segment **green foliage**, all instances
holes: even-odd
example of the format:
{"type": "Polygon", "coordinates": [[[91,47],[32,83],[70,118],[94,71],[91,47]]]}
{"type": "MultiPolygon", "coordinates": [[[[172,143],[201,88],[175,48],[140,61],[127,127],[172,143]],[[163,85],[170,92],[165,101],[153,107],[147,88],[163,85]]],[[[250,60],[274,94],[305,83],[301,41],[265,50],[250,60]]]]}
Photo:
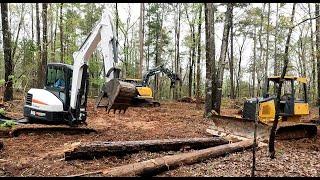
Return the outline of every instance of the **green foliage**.
{"type": "Polygon", "coordinates": [[[2,122],[0,125],[0,128],[13,128],[17,123],[12,120],[5,120],[3,124],[2,122]]]}
{"type": "Polygon", "coordinates": [[[6,113],[6,111],[2,108],[0,108],[0,114],[5,115],[6,113]]]}

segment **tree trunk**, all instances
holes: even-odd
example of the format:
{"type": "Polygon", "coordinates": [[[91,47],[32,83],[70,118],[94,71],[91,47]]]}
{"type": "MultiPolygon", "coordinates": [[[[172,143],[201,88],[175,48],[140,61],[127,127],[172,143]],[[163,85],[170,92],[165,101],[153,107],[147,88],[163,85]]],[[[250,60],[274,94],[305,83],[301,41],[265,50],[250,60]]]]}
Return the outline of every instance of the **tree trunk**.
{"type": "Polygon", "coordinates": [[[14,41],[14,45],[12,51],[12,59],[13,61],[15,57],[15,53],[18,46],[18,42],[21,28],[22,24],[24,20],[24,9],[25,5],[23,4],[21,4],[22,6],[21,12],[20,19],[18,26],[18,28],[15,40],[14,41]]]}
{"type": "Polygon", "coordinates": [[[39,82],[38,87],[43,87],[45,82],[45,77],[47,61],[47,41],[47,3],[42,3],[42,18],[43,24],[42,22],[43,28],[43,35],[42,44],[43,48],[41,58],[41,62],[39,66],[38,73],[39,77],[38,82],[39,82]]]}
{"type": "Polygon", "coordinates": [[[230,33],[230,52],[231,50],[230,54],[229,63],[230,79],[230,87],[231,85],[230,93],[230,97],[231,99],[235,99],[234,82],[234,71],[233,67],[234,57],[233,52],[234,54],[233,40],[234,40],[233,23],[233,13],[231,13],[230,33]]]}
{"type": "Polygon", "coordinates": [[[37,39],[38,55],[38,59],[37,64],[38,62],[37,79],[38,77],[37,82],[37,87],[40,88],[44,88],[42,87],[42,83],[43,75],[41,70],[42,68],[42,66],[41,59],[42,61],[41,54],[42,56],[41,51],[42,48],[41,48],[40,27],[40,20],[39,7],[39,3],[36,3],[36,23],[37,39]]]}
{"type": "Polygon", "coordinates": [[[275,34],[274,39],[275,39],[274,42],[274,76],[277,76],[279,72],[279,64],[277,58],[277,40],[278,36],[277,38],[278,30],[278,13],[279,9],[278,4],[277,2],[276,18],[275,34]]]}
{"type": "Polygon", "coordinates": [[[259,38],[260,52],[259,57],[260,61],[258,61],[258,68],[256,72],[257,74],[257,81],[258,79],[257,84],[258,82],[257,87],[257,92],[256,96],[259,97],[261,92],[261,81],[263,78],[263,73],[260,72],[263,72],[262,61],[263,63],[263,51],[262,34],[264,15],[263,17],[264,14],[265,6],[266,3],[264,3],[263,6],[263,8],[260,19],[260,26],[258,40],[259,38]]]}
{"type": "Polygon", "coordinates": [[[223,79],[225,62],[228,44],[228,40],[231,23],[232,13],[233,9],[233,5],[232,3],[228,3],[227,6],[227,10],[225,14],[225,21],[223,35],[221,46],[221,47],[218,70],[218,74],[217,93],[217,103],[214,109],[219,115],[220,113],[221,102],[222,96],[222,91],[223,79]]]}
{"type": "Polygon", "coordinates": [[[254,27],[254,35],[253,39],[254,37],[253,57],[253,62],[252,77],[253,82],[252,85],[252,92],[251,96],[255,96],[255,88],[256,72],[256,50],[257,38],[256,27],[254,27]]]}
{"type": "MultiPolygon", "coordinates": [[[[179,2],[178,7],[178,21],[177,38],[177,58],[176,56],[177,60],[177,72],[181,77],[182,71],[181,72],[180,58],[180,29],[181,25],[180,20],[181,22],[181,13],[182,13],[181,9],[181,5],[179,2]]],[[[181,90],[182,84],[179,80],[179,92],[177,94],[177,98],[180,98],[181,96],[181,90]]]]}
{"type": "MultiPolygon", "coordinates": [[[[317,72],[318,86],[317,90],[318,98],[319,116],[320,116],[320,18],[317,18],[316,21],[316,50],[317,66],[317,72]]],[[[315,3],[315,15],[318,16],[320,15],[319,8],[319,4],[317,3],[315,3]]]]}
{"type": "Polygon", "coordinates": [[[53,48],[52,52],[53,50],[52,55],[52,59],[55,63],[56,61],[56,53],[55,55],[56,49],[57,33],[58,23],[59,13],[58,8],[57,6],[56,13],[56,18],[55,23],[54,36],[52,45],[53,47],[51,48],[53,48]]]}
{"type": "MultiPolygon", "coordinates": [[[[287,37],[284,55],[284,64],[281,75],[279,83],[279,87],[277,89],[277,97],[275,105],[276,109],[276,113],[272,128],[271,129],[269,141],[269,148],[270,158],[273,159],[275,158],[275,143],[276,131],[278,123],[280,110],[280,99],[282,86],[284,77],[287,71],[287,66],[289,61],[288,58],[290,57],[288,57],[290,42],[292,32],[294,27],[293,26],[289,28],[288,36],[287,37]]],[[[294,3],[293,6],[291,18],[291,23],[292,25],[294,21],[295,7],[296,3],[294,3]]]]}
{"type": "Polygon", "coordinates": [[[1,11],[3,39],[3,50],[4,54],[5,74],[5,86],[4,97],[4,101],[9,101],[13,100],[13,83],[12,81],[13,69],[12,54],[11,56],[12,51],[11,44],[11,35],[9,26],[8,21],[8,3],[1,3],[1,11]]]}
{"type": "Polygon", "coordinates": [[[212,91],[212,80],[213,82],[212,75],[212,64],[214,64],[214,45],[213,47],[214,39],[214,10],[213,3],[204,3],[205,13],[205,33],[206,39],[205,37],[206,43],[206,70],[205,91],[205,108],[204,117],[208,117],[212,116],[211,111],[213,107],[212,106],[212,98],[213,100],[212,91]]]}
{"type": "Polygon", "coordinates": [[[78,175],[73,176],[81,176],[91,174],[103,174],[106,176],[150,176],[155,175],[166,170],[171,170],[176,168],[182,165],[189,165],[211,158],[215,158],[226,155],[231,153],[243,151],[249,149],[253,147],[252,140],[245,140],[247,141],[242,141],[235,143],[227,144],[196,151],[177,154],[175,155],[170,155],[136,163],[105,169],[89,173],[78,175]]]}
{"type": "Polygon", "coordinates": [[[141,151],[159,152],[160,151],[178,151],[183,148],[187,146],[192,149],[201,149],[220,145],[229,143],[222,138],[218,137],[213,137],[215,138],[209,137],[211,138],[198,138],[176,139],[149,140],[139,141],[127,141],[107,142],[101,141],[90,143],[92,142],[84,143],[79,145],[73,149],[65,152],[65,160],[84,159],[89,159],[98,158],[106,156],[120,156],[138,152],[141,151]]]}
{"type": "Polygon", "coordinates": [[[61,50],[60,55],[60,62],[63,63],[64,63],[64,37],[63,22],[63,3],[60,3],[60,22],[59,26],[60,30],[60,52],[61,50]]]}
{"type": "Polygon", "coordinates": [[[140,55],[138,67],[139,68],[138,72],[138,76],[136,77],[141,78],[142,78],[143,61],[144,55],[144,48],[143,50],[144,44],[144,3],[140,3],[140,16],[139,33],[139,51],[140,55]]]}
{"type": "Polygon", "coordinates": [[[264,79],[263,93],[266,94],[267,92],[267,84],[266,84],[268,81],[268,67],[269,51],[269,38],[270,30],[269,32],[270,20],[270,15],[271,11],[270,9],[271,7],[269,2],[268,4],[268,16],[267,31],[266,29],[267,33],[267,38],[266,47],[265,62],[264,79]]]}
{"type": "Polygon", "coordinates": [[[201,54],[201,27],[202,23],[201,25],[202,19],[201,21],[202,17],[202,4],[199,4],[200,8],[199,13],[198,36],[198,51],[197,68],[197,76],[196,78],[197,84],[196,97],[197,107],[200,108],[200,80],[201,72],[200,68],[201,54]]]}
{"type": "MultiPolygon", "coordinates": [[[[314,45],[313,24],[311,18],[309,23],[310,25],[311,42],[310,40],[311,44],[311,48],[310,49],[311,53],[312,65],[312,93],[311,93],[312,102],[314,101],[317,88],[316,87],[316,56],[315,58],[316,54],[314,49],[314,45]]],[[[308,3],[309,17],[312,18],[311,11],[310,3],[308,3]]]]}

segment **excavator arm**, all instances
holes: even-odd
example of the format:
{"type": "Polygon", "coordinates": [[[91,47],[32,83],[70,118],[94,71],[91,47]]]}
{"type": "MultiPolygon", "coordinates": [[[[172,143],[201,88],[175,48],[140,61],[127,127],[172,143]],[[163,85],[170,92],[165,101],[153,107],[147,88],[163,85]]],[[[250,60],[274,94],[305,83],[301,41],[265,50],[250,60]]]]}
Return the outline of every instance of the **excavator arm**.
{"type": "Polygon", "coordinates": [[[176,84],[177,81],[181,81],[181,80],[178,74],[174,73],[169,69],[164,67],[164,65],[161,65],[153,69],[148,70],[148,71],[143,77],[142,86],[147,86],[149,82],[149,79],[150,77],[162,72],[163,73],[164,73],[170,78],[171,82],[170,88],[174,88],[176,84]]]}
{"type": "MultiPolygon", "coordinates": [[[[78,51],[73,54],[74,63],[73,67],[72,82],[71,94],[70,101],[70,110],[72,115],[74,115],[71,119],[81,119],[81,116],[86,116],[86,107],[88,83],[88,60],[97,47],[99,43],[103,57],[104,65],[105,78],[105,82],[104,91],[108,91],[106,96],[109,97],[109,111],[112,106],[117,100],[118,95],[121,94],[121,86],[127,86],[132,92],[134,88],[129,85],[114,79],[119,78],[120,69],[115,66],[118,61],[116,41],[116,38],[111,20],[111,16],[106,12],[104,12],[101,18],[86,39],[78,51]]],[[[131,97],[126,97],[128,102],[134,95],[134,93],[129,93],[131,97]]],[[[125,109],[128,107],[127,105],[125,109]]]]}

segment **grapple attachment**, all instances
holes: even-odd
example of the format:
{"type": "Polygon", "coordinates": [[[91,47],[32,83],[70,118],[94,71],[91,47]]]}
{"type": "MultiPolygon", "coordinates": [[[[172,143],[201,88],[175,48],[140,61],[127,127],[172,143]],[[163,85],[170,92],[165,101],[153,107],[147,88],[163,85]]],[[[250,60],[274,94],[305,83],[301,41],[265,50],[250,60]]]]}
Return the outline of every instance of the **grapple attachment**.
{"type": "Polygon", "coordinates": [[[125,113],[128,107],[131,106],[133,98],[136,97],[137,93],[136,87],[133,84],[122,81],[118,79],[112,79],[104,85],[100,94],[97,100],[96,107],[105,107],[108,112],[109,113],[113,108],[114,112],[114,113],[118,110],[119,110],[119,114],[122,110],[124,114],[125,113]],[[101,102],[103,98],[106,98],[107,102],[105,105],[100,105],[101,102]]]}

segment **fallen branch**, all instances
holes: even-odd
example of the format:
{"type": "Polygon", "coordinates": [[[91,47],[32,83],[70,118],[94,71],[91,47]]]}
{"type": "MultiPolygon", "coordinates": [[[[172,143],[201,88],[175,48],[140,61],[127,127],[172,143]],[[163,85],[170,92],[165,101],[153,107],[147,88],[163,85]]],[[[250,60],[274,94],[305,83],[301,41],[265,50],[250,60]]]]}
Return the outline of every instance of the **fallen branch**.
{"type": "Polygon", "coordinates": [[[177,155],[171,155],[158,158],[136,163],[134,163],[117,167],[99,170],[98,171],[81,174],[75,175],[70,176],[73,177],[97,174],[102,174],[105,176],[150,176],[167,170],[171,170],[182,165],[182,164],[187,165],[193,164],[209,158],[216,158],[230,153],[242,151],[246,149],[252,148],[253,146],[252,140],[246,140],[248,141],[243,141],[235,143],[218,146],[192,152],[176,154],[177,155]]]}
{"type": "Polygon", "coordinates": [[[209,138],[198,138],[176,139],[150,140],[140,141],[129,141],[107,142],[102,141],[85,143],[80,144],[73,149],[69,150],[65,152],[65,160],[80,159],[88,159],[99,158],[105,156],[117,155],[120,156],[141,151],[143,150],[152,152],[165,151],[177,151],[185,147],[193,149],[202,149],[219,145],[226,144],[229,142],[223,138],[217,137],[211,137],[209,138]]]}

